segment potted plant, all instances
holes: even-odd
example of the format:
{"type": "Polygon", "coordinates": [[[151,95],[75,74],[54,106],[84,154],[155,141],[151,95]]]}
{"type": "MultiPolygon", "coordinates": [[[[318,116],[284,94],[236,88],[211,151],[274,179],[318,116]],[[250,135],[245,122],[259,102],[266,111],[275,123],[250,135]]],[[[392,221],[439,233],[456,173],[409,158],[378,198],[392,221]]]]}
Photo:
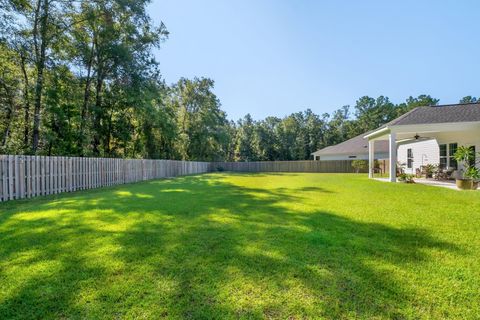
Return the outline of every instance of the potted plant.
{"type": "Polygon", "coordinates": [[[475,157],[475,153],[471,148],[464,146],[459,146],[454,156],[454,157],[458,162],[463,164],[464,169],[463,171],[462,178],[457,177],[456,184],[459,189],[466,190],[474,190],[478,188],[478,181],[480,178],[480,171],[475,165],[474,161],[475,157]]]}
{"type": "Polygon", "coordinates": [[[478,188],[480,177],[480,171],[477,167],[473,166],[471,166],[467,169],[466,169],[464,173],[464,177],[466,177],[470,179],[472,184],[471,189],[475,190],[478,188]]]}

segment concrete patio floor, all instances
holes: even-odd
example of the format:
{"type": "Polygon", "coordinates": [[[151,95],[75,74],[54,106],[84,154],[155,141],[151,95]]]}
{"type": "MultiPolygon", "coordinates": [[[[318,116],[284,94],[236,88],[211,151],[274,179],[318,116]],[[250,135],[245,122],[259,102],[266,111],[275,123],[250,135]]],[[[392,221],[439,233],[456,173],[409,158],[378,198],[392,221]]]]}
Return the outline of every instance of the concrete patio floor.
{"type": "MultiPolygon", "coordinates": [[[[432,186],[441,187],[447,188],[455,190],[461,190],[456,187],[456,184],[454,180],[443,180],[441,181],[433,179],[418,178],[414,178],[415,183],[423,184],[432,186]]],[[[377,177],[373,179],[375,179],[376,180],[385,182],[389,182],[389,178],[377,177]]],[[[398,180],[397,178],[397,182],[399,182],[398,180]]]]}

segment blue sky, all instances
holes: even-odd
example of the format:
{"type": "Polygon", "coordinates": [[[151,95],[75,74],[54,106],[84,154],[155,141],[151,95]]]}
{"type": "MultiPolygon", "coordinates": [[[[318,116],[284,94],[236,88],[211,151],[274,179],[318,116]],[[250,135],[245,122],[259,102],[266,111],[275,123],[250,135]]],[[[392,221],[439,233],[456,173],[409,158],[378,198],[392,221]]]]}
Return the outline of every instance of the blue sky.
{"type": "Polygon", "coordinates": [[[171,35],[157,53],[163,75],[169,84],[181,77],[209,77],[215,80],[215,91],[230,119],[237,119],[249,112],[256,120],[269,115],[282,116],[308,108],[319,114],[333,111],[344,105],[353,105],[360,96],[367,95],[371,96],[386,95],[394,102],[400,102],[410,95],[429,94],[440,99],[442,103],[456,103],[462,97],[468,95],[480,96],[480,24],[478,20],[480,1],[366,1],[222,0],[153,0],[148,11],[155,22],[164,21],[171,35]]]}

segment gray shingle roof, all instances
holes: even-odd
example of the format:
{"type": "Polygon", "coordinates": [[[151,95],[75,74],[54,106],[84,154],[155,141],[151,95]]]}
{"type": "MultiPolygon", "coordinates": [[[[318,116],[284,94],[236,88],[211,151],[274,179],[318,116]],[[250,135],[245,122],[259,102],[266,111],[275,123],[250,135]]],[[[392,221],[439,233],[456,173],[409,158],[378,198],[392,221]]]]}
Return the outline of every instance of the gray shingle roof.
{"type": "Polygon", "coordinates": [[[424,107],[418,107],[388,123],[387,126],[424,124],[442,123],[469,122],[480,121],[480,103],[471,103],[469,104],[460,104],[424,107]]]}
{"type": "MultiPolygon", "coordinates": [[[[368,153],[368,139],[364,139],[363,137],[373,132],[389,126],[424,124],[470,122],[480,121],[480,103],[471,103],[467,104],[458,104],[420,107],[415,108],[401,116],[373,131],[368,132],[336,145],[327,147],[314,153],[317,155],[345,154],[364,154],[368,153]]],[[[378,153],[388,152],[388,141],[375,141],[375,152],[378,153]]]]}
{"type": "MultiPolygon", "coordinates": [[[[315,152],[315,155],[324,155],[347,154],[355,155],[360,154],[368,154],[368,139],[362,138],[366,135],[371,132],[368,132],[333,146],[330,146],[322,149],[315,152]]],[[[388,141],[375,141],[375,153],[384,153],[388,152],[388,141]]]]}

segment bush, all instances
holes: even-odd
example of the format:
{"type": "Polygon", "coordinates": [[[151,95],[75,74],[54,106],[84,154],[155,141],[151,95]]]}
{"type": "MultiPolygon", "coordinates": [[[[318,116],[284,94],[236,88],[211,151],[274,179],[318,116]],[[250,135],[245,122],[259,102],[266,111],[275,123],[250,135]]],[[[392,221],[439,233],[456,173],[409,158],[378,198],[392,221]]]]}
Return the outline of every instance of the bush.
{"type": "Polygon", "coordinates": [[[431,178],[435,172],[438,168],[438,165],[431,164],[427,164],[425,167],[426,178],[431,178]]]}
{"type": "Polygon", "coordinates": [[[223,172],[224,170],[225,169],[221,166],[217,166],[216,170],[219,172],[223,172]]]}
{"type": "Polygon", "coordinates": [[[399,181],[407,183],[415,183],[414,179],[414,175],[412,174],[401,173],[398,177],[399,179],[399,181]]]}
{"type": "Polygon", "coordinates": [[[355,170],[356,173],[358,173],[361,171],[359,170],[367,169],[368,167],[368,161],[364,160],[353,160],[351,165],[355,170]]]}
{"type": "Polygon", "coordinates": [[[464,175],[465,177],[474,180],[479,180],[480,178],[480,170],[477,168],[473,166],[470,166],[465,170],[464,175]]]}

